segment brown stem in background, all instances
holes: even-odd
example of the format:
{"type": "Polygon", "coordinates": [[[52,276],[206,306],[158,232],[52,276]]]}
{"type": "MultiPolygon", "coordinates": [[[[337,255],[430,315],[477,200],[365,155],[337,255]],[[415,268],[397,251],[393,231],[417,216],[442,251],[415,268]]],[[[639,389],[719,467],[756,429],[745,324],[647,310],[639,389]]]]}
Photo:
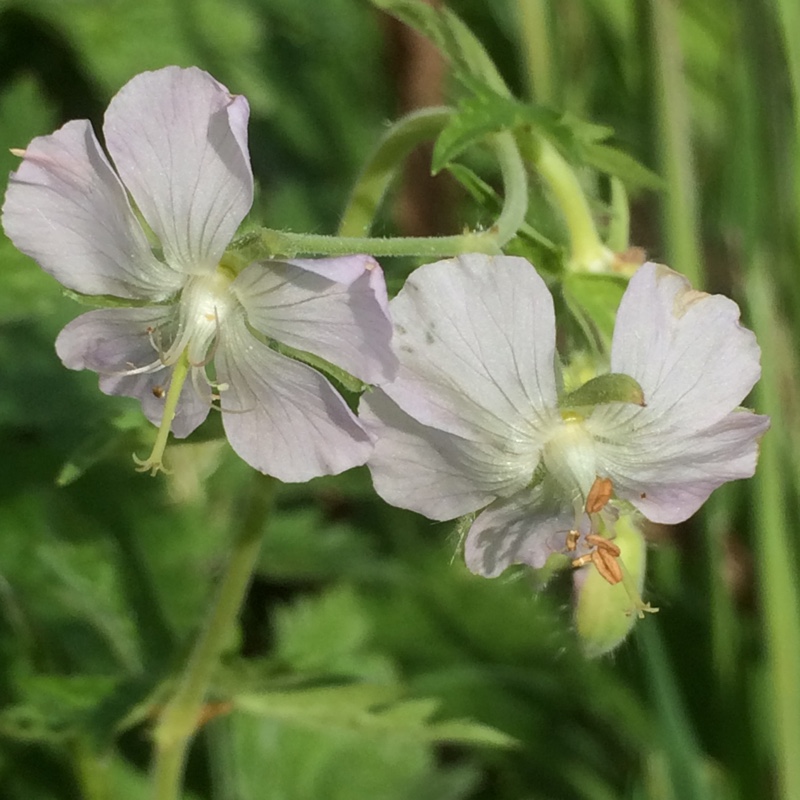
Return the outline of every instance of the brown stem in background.
{"type": "MultiPolygon", "coordinates": [[[[398,99],[398,117],[419,108],[443,105],[446,62],[437,49],[427,38],[393,18],[385,16],[385,35],[387,44],[388,64],[398,99]]],[[[407,159],[394,213],[395,221],[402,235],[411,236],[436,236],[454,229],[452,206],[454,185],[447,175],[431,176],[430,168],[433,145],[428,143],[417,148],[407,159]]],[[[438,0],[424,0],[431,5],[439,6],[438,0]]]]}

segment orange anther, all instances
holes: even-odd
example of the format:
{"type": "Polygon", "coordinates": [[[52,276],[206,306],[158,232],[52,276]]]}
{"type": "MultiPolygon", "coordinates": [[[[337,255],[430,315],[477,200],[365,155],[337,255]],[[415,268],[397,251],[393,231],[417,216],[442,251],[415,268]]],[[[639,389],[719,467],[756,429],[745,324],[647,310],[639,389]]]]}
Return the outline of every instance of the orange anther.
{"type": "Polygon", "coordinates": [[[586,501],[585,509],[587,513],[591,514],[599,512],[603,509],[610,499],[613,491],[613,486],[612,481],[608,478],[602,478],[597,476],[591,488],[586,501]]]}
{"type": "Polygon", "coordinates": [[[598,571],[606,581],[613,585],[622,581],[623,577],[622,571],[620,565],[614,556],[609,552],[601,548],[596,548],[591,555],[591,559],[598,571]]]}
{"type": "Polygon", "coordinates": [[[589,544],[605,551],[615,558],[620,556],[621,553],[620,548],[609,539],[595,534],[591,534],[586,537],[586,542],[589,544]]]}

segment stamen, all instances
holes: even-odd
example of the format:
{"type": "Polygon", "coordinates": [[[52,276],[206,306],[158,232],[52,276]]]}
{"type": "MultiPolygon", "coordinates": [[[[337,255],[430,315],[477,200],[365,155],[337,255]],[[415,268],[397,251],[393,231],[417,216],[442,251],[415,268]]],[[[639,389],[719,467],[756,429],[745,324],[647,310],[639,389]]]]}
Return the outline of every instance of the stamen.
{"type": "Polygon", "coordinates": [[[104,375],[119,376],[132,376],[140,374],[152,373],[164,368],[164,364],[160,358],[159,359],[141,367],[133,367],[127,370],[121,370],[107,373],[103,373],[104,375]]]}
{"type": "Polygon", "coordinates": [[[155,351],[161,355],[163,354],[163,350],[161,346],[161,341],[160,330],[156,329],[149,325],[146,331],[151,345],[155,351]],[[156,341],[156,337],[158,337],[158,341],[156,341]]]}
{"type": "Polygon", "coordinates": [[[615,558],[619,557],[622,554],[620,548],[609,539],[603,536],[595,534],[586,535],[586,542],[591,545],[603,550],[615,558]]]}
{"type": "MultiPolygon", "coordinates": [[[[592,562],[600,574],[606,581],[612,585],[622,582],[624,578],[622,567],[619,557],[621,553],[620,548],[609,539],[601,535],[592,533],[585,536],[585,543],[594,548],[591,552],[573,560],[572,567],[577,569],[592,562]]],[[[567,540],[567,550],[573,543],[573,551],[577,546],[577,536],[573,540],[570,535],[578,531],[570,531],[567,540]]]]}
{"type": "Polygon", "coordinates": [[[577,543],[580,537],[580,531],[576,529],[571,529],[567,534],[566,538],[565,547],[568,552],[574,552],[577,547],[577,543]]]}
{"type": "Polygon", "coordinates": [[[189,371],[189,364],[186,352],[184,352],[175,364],[168,391],[167,391],[162,419],[156,439],[150,455],[145,461],[133,454],[133,458],[137,465],[137,471],[144,472],[149,471],[153,477],[160,471],[167,473],[168,471],[163,464],[163,458],[172,422],[174,418],[181,392],[189,371]]]}
{"type": "Polygon", "coordinates": [[[608,551],[599,547],[592,552],[591,557],[592,561],[600,574],[609,584],[614,585],[622,581],[623,577],[619,561],[608,551]]]}
{"type": "Polygon", "coordinates": [[[613,492],[613,485],[611,479],[597,476],[588,494],[585,507],[586,512],[591,514],[600,512],[608,503],[613,492]]]}

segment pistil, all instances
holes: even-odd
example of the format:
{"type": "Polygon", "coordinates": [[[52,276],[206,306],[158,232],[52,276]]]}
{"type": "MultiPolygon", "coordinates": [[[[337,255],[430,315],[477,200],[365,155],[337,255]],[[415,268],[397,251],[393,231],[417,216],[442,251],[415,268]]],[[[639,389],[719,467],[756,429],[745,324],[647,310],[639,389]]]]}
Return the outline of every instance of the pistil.
{"type": "Polygon", "coordinates": [[[144,472],[149,471],[153,477],[159,472],[169,473],[163,463],[163,457],[172,423],[174,418],[182,389],[190,369],[190,365],[187,350],[184,350],[175,364],[166,396],[162,418],[154,445],[150,455],[145,461],[133,454],[133,458],[137,466],[137,471],[144,472]]]}

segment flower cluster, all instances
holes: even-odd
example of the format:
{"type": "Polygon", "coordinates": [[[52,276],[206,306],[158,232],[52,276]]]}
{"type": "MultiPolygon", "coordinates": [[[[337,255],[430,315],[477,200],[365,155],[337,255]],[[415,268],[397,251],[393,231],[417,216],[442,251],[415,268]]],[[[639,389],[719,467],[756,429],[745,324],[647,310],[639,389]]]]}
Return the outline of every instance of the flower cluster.
{"type": "Polygon", "coordinates": [[[134,77],[112,100],[103,122],[108,159],[87,121],[74,121],[30,143],[11,179],[3,210],[3,226],[14,243],[69,289],[107,305],[80,316],[61,331],[55,347],[66,367],[97,371],[103,392],[139,398],[146,416],[160,427],[155,448],[141,468],[158,470],[169,433],[181,438],[195,430],[217,403],[230,444],[250,465],[285,481],[300,481],[368,462],[377,492],[388,502],[442,521],[478,512],[464,543],[470,570],[491,578],[515,563],[542,569],[554,555],[576,568],[591,564],[609,586],[627,582],[625,560],[644,565],[643,544],[634,515],[662,523],[679,523],[695,512],[718,485],[753,474],[767,418],[738,407],[760,376],[758,345],[730,299],[694,291],[682,276],[656,263],[643,265],[631,279],[618,311],[608,376],[565,394],[557,355],[554,299],[532,265],[520,257],[468,255],[420,267],[389,304],[380,266],[369,256],[243,263],[226,250],[252,204],[253,180],[247,147],[248,104],[201,70],[170,67],[134,77]],[[323,375],[290,355],[328,363],[377,388],[363,396],[358,419],[323,375]]]}
{"type": "Polygon", "coordinates": [[[201,70],[170,67],[134,77],[113,99],[105,115],[104,137],[114,168],[102,150],[87,120],[71,121],[51,135],[35,138],[21,155],[23,163],[11,177],[3,212],[3,226],[14,243],[69,289],[85,295],[103,295],[128,301],[130,307],[108,307],[87,312],[65,327],[57,339],[57,351],[66,367],[98,371],[103,392],[139,398],[146,416],[162,428],[152,455],[141,468],[159,470],[168,432],[184,438],[204,421],[213,402],[218,402],[228,440],[241,457],[257,469],[286,481],[302,481],[364,463],[371,450],[370,439],[343,399],[319,372],[276,351],[275,342],[332,362],[368,384],[392,377],[397,361],[391,350],[386,291],[379,265],[370,257],[258,262],[240,269],[224,252],[253,202],[253,180],[247,146],[248,104],[201,70]]]}

